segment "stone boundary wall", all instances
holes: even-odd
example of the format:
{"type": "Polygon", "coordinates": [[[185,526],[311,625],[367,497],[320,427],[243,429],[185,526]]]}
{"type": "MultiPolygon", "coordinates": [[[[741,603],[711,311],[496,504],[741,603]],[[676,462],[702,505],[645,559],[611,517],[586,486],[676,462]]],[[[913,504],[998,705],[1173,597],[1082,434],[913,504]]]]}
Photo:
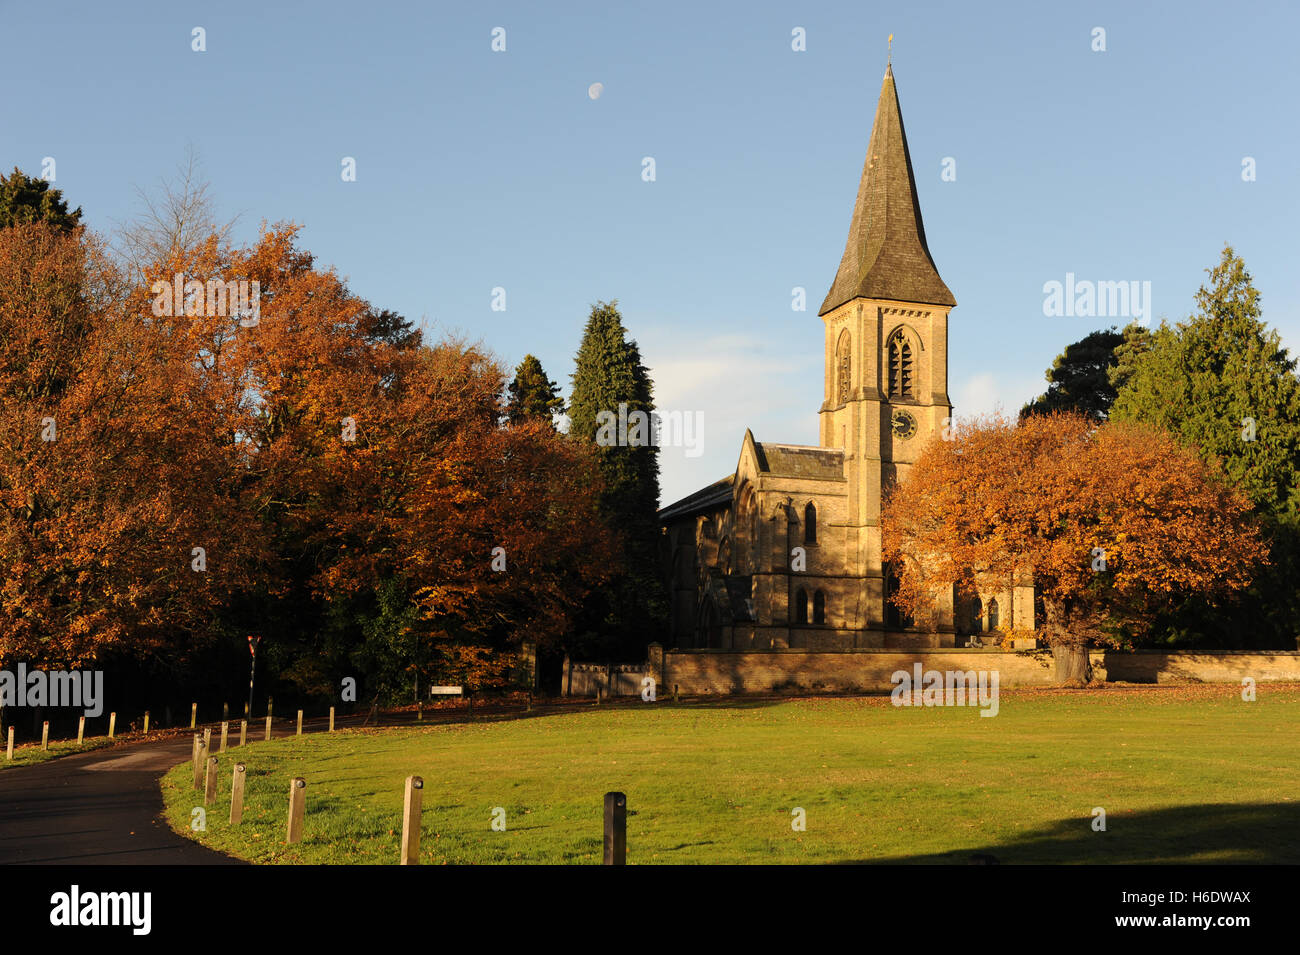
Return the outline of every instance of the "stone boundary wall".
{"type": "MultiPolygon", "coordinates": [[[[941,671],[998,670],[1000,687],[1054,685],[1054,664],[1050,650],[1014,651],[975,649],[952,650],[868,649],[829,651],[794,649],[758,651],[734,650],[664,650],[652,644],[645,672],[657,680],[661,696],[677,691],[687,695],[787,692],[876,692],[892,690],[891,676],[896,670],[910,670],[919,661],[924,669],[941,671]]],[[[1096,681],[1141,683],[1238,682],[1246,676],[1259,681],[1300,681],[1300,651],[1251,651],[1232,653],[1181,653],[1161,651],[1120,652],[1094,649],[1090,653],[1096,681]]]]}

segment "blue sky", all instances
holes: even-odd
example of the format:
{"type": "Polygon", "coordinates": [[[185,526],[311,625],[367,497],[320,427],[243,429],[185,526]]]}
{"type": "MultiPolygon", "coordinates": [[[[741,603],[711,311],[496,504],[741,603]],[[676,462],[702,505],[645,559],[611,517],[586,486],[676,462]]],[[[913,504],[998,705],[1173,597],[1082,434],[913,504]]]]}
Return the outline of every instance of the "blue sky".
{"type": "Polygon", "coordinates": [[[511,366],[531,350],[565,389],[590,303],[615,297],[655,379],[661,408],[704,414],[703,454],[667,447],[660,456],[665,503],[733,470],[746,426],[761,440],[814,444],[822,384],[822,324],[815,314],[840,258],[886,60],[886,36],[895,34],[893,63],[931,251],[958,304],[950,320],[950,395],[958,415],[1017,407],[1043,388],[1043,372],[1063,346],[1110,320],[1043,316],[1043,283],[1066,278],[1151,281],[1155,317],[1181,318],[1226,240],[1243,255],[1263,295],[1265,314],[1294,352],[1300,344],[1300,130],[1293,44],[1300,16],[1284,3],[893,4],[828,3],[321,3],[1,3],[7,51],[0,61],[0,164],[38,174],[45,156],[57,160],[57,183],[94,228],[107,231],[137,210],[133,191],[172,173],[192,142],[223,214],[242,214],[236,238],[251,241],[261,220],[302,223],[302,243],[373,303],[421,321],[433,335],[456,330],[482,342],[511,366]],[[808,311],[791,311],[793,287],[807,288],[808,311]],[[356,182],[341,181],[342,157],[356,158],[356,182]],[[506,288],[506,312],[491,310],[492,288],[506,288]],[[191,50],[192,28],[206,29],[206,52],[191,50]],[[956,181],[940,181],[943,158],[956,159],[956,181]],[[506,52],[492,52],[492,28],[505,28],[506,52]],[[806,30],[807,50],[791,50],[793,28],[806,30]],[[1256,181],[1242,181],[1242,158],[1255,159],[1256,181]],[[644,156],[655,158],[656,181],[642,181],[644,156]],[[1093,28],[1105,28],[1106,52],[1093,52],[1093,28]]]}

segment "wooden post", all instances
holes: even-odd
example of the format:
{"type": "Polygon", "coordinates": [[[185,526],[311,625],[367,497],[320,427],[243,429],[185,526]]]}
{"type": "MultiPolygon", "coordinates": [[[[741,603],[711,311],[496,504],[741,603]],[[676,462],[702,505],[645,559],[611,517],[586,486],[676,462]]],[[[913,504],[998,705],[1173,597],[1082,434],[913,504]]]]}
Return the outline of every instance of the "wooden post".
{"type": "Polygon", "coordinates": [[[78,737],[77,740],[78,745],[82,745],[84,741],[85,719],[86,719],[83,714],[79,719],[78,737]]]}
{"type": "Polygon", "coordinates": [[[191,710],[191,722],[190,729],[196,729],[197,711],[197,702],[193,702],[191,710]]]}
{"type": "Polygon", "coordinates": [[[43,722],[42,739],[42,750],[48,750],[48,738],[49,724],[48,720],[43,722]]]}
{"type": "Polygon", "coordinates": [[[235,763],[233,770],[231,804],[229,823],[235,826],[241,822],[242,816],[246,768],[244,763],[235,763]]]}
{"type": "Polygon", "coordinates": [[[205,755],[211,752],[210,744],[211,740],[211,728],[205,728],[203,731],[203,748],[205,755]]]}
{"type": "Polygon", "coordinates": [[[200,737],[197,733],[192,736],[192,744],[191,759],[192,765],[197,762],[198,758],[200,737]]]}
{"type": "Polygon", "coordinates": [[[204,804],[207,805],[211,803],[215,796],[216,792],[218,765],[218,757],[214,756],[209,756],[207,763],[207,770],[206,774],[204,804]]]}
{"type": "Polygon", "coordinates": [[[604,846],[603,865],[626,865],[626,796],[620,792],[610,792],[604,796],[604,846]]]}
{"type": "Polygon", "coordinates": [[[401,846],[401,865],[418,865],[421,827],[423,779],[417,776],[409,776],[406,781],[405,789],[401,846]]]}
{"type": "Polygon", "coordinates": [[[296,736],[302,736],[303,710],[299,709],[297,712],[297,725],[296,736]]]}
{"type": "Polygon", "coordinates": [[[227,749],[228,733],[228,729],[229,725],[227,721],[223,721],[221,725],[220,746],[219,753],[225,753],[227,749]]]}
{"type": "Polygon", "coordinates": [[[332,705],[329,710],[329,732],[332,733],[335,729],[335,709],[332,705]]]}
{"type": "Polygon", "coordinates": [[[108,735],[109,739],[115,739],[115,732],[116,714],[114,710],[113,712],[110,712],[109,728],[108,735]]]}
{"type": "Polygon", "coordinates": [[[149,731],[150,714],[147,709],[144,714],[143,731],[144,734],[147,735],[149,731]]]}
{"type": "Polygon", "coordinates": [[[287,835],[287,843],[297,843],[301,841],[305,806],[305,779],[296,776],[291,782],[287,835]]]}
{"type": "Polygon", "coordinates": [[[246,745],[246,737],[248,721],[243,719],[240,724],[240,739],[239,744],[241,747],[246,745]]]}
{"type": "Polygon", "coordinates": [[[264,740],[268,742],[271,738],[272,724],[272,717],[268,714],[265,719],[265,731],[264,740]]]}
{"type": "Polygon", "coordinates": [[[267,717],[269,720],[273,714],[273,698],[270,696],[268,696],[267,717]]]}
{"type": "Polygon", "coordinates": [[[206,749],[200,736],[195,733],[195,758],[193,768],[193,789],[198,790],[203,787],[203,779],[206,753],[206,749]]]}
{"type": "Polygon", "coordinates": [[[14,726],[10,725],[8,728],[8,735],[7,756],[8,760],[13,761],[14,741],[14,726]]]}

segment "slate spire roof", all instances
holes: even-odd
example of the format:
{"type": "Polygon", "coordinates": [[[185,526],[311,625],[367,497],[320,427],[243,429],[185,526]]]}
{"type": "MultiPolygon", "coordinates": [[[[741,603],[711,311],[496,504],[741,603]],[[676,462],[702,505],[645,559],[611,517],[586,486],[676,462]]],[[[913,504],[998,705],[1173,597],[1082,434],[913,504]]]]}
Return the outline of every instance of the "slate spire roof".
{"type": "Polygon", "coordinates": [[[928,249],[891,65],[884,77],[844,253],[834,282],[819,312],[820,316],[858,296],[954,307],[956,300],[938,273],[928,249]]]}

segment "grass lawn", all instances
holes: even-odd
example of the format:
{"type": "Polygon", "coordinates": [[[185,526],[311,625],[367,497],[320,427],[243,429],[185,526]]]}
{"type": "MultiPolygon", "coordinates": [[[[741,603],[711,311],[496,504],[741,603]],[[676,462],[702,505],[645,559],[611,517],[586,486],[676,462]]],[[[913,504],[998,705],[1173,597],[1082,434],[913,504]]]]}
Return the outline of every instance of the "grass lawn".
{"type": "Polygon", "coordinates": [[[979,708],[894,708],[887,697],[642,703],[638,700],[576,712],[424,728],[344,731],[257,743],[221,756],[219,796],[208,809],[206,833],[190,831],[191,808],[202,803],[187,762],[167,773],[162,784],[170,824],[207,845],[259,863],[395,863],[398,855],[404,778],[412,773],[424,778],[422,863],[598,863],[601,852],[603,793],[619,789],[628,795],[628,863],[965,862],[974,853],[990,853],[1003,863],[1300,863],[1300,686],[1260,684],[1255,702],[1242,702],[1240,688],[1232,685],[1054,690],[1003,690],[997,717],[981,717],[979,708]],[[289,780],[298,774],[308,780],[303,843],[284,845],[289,780]],[[238,758],[248,765],[243,825],[227,825],[232,764],[238,758]],[[506,809],[506,832],[491,830],[493,808],[506,809]],[[1106,810],[1106,832],[1093,831],[1093,807],[1106,810]],[[795,806],[806,811],[806,832],[791,829],[795,806]]]}
{"type": "Polygon", "coordinates": [[[42,750],[39,743],[30,743],[15,747],[13,761],[8,760],[4,748],[0,748],[0,769],[5,769],[32,765],[62,757],[103,748],[120,743],[122,740],[110,740],[105,736],[84,739],[80,745],[74,739],[70,740],[50,741],[48,750],[42,750]]]}

